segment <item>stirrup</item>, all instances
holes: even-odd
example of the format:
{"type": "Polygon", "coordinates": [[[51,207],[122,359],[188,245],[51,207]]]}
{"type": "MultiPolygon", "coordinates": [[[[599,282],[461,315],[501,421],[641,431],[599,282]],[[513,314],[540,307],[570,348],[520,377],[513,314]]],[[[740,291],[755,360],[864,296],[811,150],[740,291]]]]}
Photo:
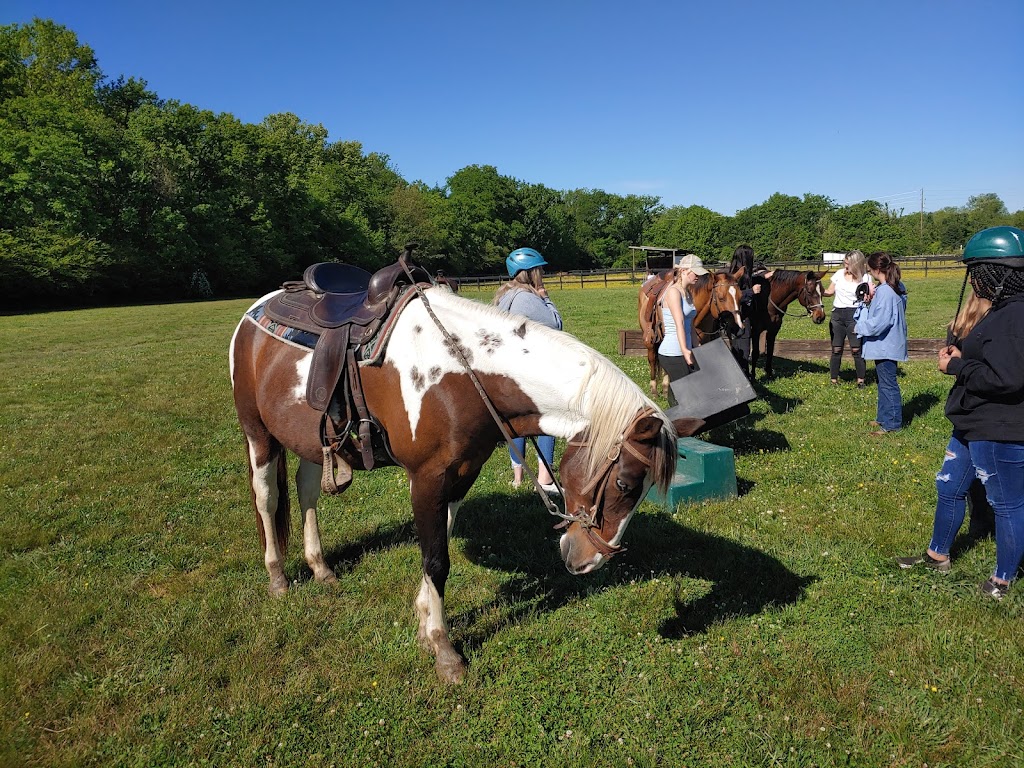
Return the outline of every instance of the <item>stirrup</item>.
{"type": "Polygon", "coordinates": [[[330,446],[323,446],[323,466],[321,482],[321,490],[331,496],[342,492],[351,484],[353,475],[351,466],[333,451],[330,446]]]}

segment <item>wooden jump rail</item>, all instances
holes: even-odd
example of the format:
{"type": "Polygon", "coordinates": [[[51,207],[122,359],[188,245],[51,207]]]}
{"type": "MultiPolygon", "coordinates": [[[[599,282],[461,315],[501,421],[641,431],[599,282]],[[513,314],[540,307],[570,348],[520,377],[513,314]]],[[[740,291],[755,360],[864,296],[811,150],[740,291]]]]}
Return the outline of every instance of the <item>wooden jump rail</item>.
{"type": "MultiPolygon", "coordinates": [[[[799,340],[795,339],[777,339],[775,345],[775,354],[780,357],[811,359],[828,358],[831,353],[831,346],[828,339],[799,340]]],[[[934,360],[938,352],[945,344],[945,340],[935,339],[908,339],[908,354],[911,360],[934,360]]],[[[632,356],[646,357],[647,352],[642,339],[642,334],[640,330],[627,329],[619,331],[619,354],[623,356],[632,356]]],[[[761,351],[764,352],[764,336],[761,338],[761,351]]],[[[844,351],[848,357],[848,348],[844,351]]]]}

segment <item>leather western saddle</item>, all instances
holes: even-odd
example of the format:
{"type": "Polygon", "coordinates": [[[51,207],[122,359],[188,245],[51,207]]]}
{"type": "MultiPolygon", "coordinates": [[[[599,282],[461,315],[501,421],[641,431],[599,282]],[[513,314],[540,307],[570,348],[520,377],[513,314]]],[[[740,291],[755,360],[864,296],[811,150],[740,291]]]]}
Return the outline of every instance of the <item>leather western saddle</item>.
{"type": "Polygon", "coordinates": [[[306,269],[301,281],[285,282],[282,293],[271,298],[263,309],[268,317],[287,326],[309,332],[319,337],[314,349],[307,383],[306,398],[309,405],[322,414],[320,436],[324,457],[322,488],[326,493],[339,493],[351,483],[353,469],[337,453],[348,442],[360,453],[364,469],[371,469],[380,461],[374,453],[374,431],[387,451],[386,433],[366,408],[356,354],[362,345],[374,339],[406,293],[414,286],[433,283],[428,273],[411,259],[415,244],[408,244],[396,263],[380,269],[374,275],[356,266],[333,262],[313,264],[306,269]]]}

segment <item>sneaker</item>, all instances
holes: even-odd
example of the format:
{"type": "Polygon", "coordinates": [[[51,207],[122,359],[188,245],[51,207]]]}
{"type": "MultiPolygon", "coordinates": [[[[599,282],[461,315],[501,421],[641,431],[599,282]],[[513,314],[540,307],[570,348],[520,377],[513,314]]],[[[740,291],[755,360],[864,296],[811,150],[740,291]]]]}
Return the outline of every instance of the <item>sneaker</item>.
{"type": "Polygon", "coordinates": [[[980,589],[983,594],[990,596],[997,600],[1002,600],[1008,592],[1009,584],[1002,584],[990,578],[980,585],[980,589]]]}
{"type": "Polygon", "coordinates": [[[927,551],[918,556],[905,557],[896,559],[898,566],[902,569],[908,569],[920,564],[924,564],[929,568],[942,572],[949,572],[951,569],[951,561],[948,557],[946,560],[939,560],[931,557],[927,551]]]}
{"type": "Polygon", "coordinates": [[[550,496],[559,496],[561,495],[558,487],[553,483],[549,484],[541,484],[541,488],[550,496]]]}

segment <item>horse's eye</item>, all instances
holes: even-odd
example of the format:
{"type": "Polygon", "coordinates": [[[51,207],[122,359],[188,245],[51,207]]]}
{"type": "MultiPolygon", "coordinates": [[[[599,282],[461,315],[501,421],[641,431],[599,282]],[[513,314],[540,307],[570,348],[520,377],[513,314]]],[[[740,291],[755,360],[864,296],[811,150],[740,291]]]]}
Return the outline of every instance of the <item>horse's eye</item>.
{"type": "Polygon", "coordinates": [[[615,484],[619,491],[624,494],[630,490],[631,486],[624,483],[620,480],[616,478],[615,484]]]}

